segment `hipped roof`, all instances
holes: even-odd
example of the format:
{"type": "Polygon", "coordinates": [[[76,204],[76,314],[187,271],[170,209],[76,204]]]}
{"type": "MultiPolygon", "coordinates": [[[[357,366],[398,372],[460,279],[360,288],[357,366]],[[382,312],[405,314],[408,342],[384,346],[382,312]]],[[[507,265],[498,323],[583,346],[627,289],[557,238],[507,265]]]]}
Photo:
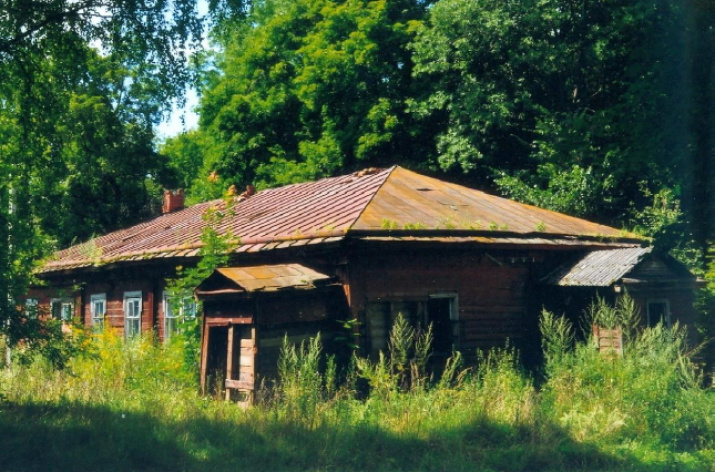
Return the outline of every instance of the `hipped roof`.
{"type": "Polygon", "coordinates": [[[347,237],[364,238],[473,241],[482,243],[537,244],[547,240],[554,244],[561,240],[568,244],[594,245],[604,238],[617,242],[635,244],[634,236],[614,228],[488,194],[484,192],[422,175],[397,166],[384,169],[373,169],[336,177],[264,190],[242,201],[215,200],[195,205],[122,230],[116,231],[58,252],[44,264],[41,273],[126,261],[130,262],[150,259],[197,256],[202,245],[200,237],[207,223],[202,215],[212,208],[225,214],[215,227],[219,234],[230,234],[241,239],[236,253],[265,251],[290,247],[337,242],[347,237]]]}

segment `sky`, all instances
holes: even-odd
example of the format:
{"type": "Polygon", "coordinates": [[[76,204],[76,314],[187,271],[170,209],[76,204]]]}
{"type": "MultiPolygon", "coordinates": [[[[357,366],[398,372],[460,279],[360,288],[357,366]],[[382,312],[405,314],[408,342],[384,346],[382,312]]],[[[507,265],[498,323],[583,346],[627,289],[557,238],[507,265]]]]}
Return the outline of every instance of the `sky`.
{"type": "Polygon", "coordinates": [[[161,140],[175,136],[181,133],[198,127],[198,114],[194,111],[199,102],[197,94],[195,89],[192,88],[187,91],[186,104],[182,109],[173,104],[171,112],[167,119],[158,125],[157,130],[157,137],[161,140]]]}
{"type": "MultiPolygon", "coordinates": [[[[157,137],[161,140],[175,136],[181,133],[198,127],[198,116],[195,110],[199,102],[199,100],[195,89],[191,88],[187,91],[185,107],[181,108],[177,107],[176,103],[172,106],[172,110],[167,119],[160,123],[157,129],[157,137]]],[[[198,13],[203,16],[208,13],[208,5],[207,0],[199,0],[197,5],[198,13]]],[[[209,48],[209,40],[205,38],[203,42],[204,48],[209,48]]]]}

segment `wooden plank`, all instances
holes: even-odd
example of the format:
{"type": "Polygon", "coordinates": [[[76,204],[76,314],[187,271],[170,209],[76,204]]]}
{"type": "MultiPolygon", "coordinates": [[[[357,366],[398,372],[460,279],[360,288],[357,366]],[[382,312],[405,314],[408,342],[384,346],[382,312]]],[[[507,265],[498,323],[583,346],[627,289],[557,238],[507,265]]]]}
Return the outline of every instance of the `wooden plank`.
{"type": "Polygon", "coordinates": [[[209,329],[204,318],[203,329],[202,331],[203,335],[201,352],[200,373],[200,381],[201,391],[204,396],[206,394],[207,360],[208,353],[209,329]]]}
{"type": "Polygon", "coordinates": [[[228,326],[231,324],[253,324],[253,318],[251,317],[206,317],[206,321],[208,325],[213,326],[228,326]]]}
{"type": "Polygon", "coordinates": [[[241,368],[248,367],[253,368],[254,364],[254,354],[252,350],[247,350],[241,349],[241,354],[239,360],[239,364],[241,368]]]}
{"type": "Polygon", "coordinates": [[[252,370],[250,369],[242,368],[239,372],[239,376],[237,380],[249,382],[254,382],[255,376],[252,370]]]}
{"type": "Polygon", "coordinates": [[[249,390],[254,390],[254,381],[246,381],[230,379],[226,379],[225,383],[225,387],[228,389],[249,390]]]}
{"type": "MultiPolygon", "coordinates": [[[[233,367],[233,356],[234,336],[235,326],[231,324],[228,329],[228,334],[227,357],[227,365],[226,369],[227,381],[232,379],[233,367]]],[[[226,400],[230,400],[230,393],[227,388],[225,395],[226,395],[226,400]]]]}

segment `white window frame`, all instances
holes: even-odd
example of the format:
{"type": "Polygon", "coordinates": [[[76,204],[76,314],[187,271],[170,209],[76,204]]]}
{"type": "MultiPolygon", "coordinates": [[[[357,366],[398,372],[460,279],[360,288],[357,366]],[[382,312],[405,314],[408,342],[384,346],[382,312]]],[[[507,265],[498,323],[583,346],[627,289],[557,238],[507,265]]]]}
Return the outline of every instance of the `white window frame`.
{"type": "Polygon", "coordinates": [[[665,318],[664,316],[665,327],[668,328],[671,326],[671,318],[670,303],[670,299],[666,298],[654,298],[646,300],[647,326],[652,326],[651,321],[651,304],[665,304],[665,318]]]}
{"type": "Polygon", "coordinates": [[[198,305],[191,296],[181,297],[173,296],[169,291],[163,291],[164,334],[164,342],[168,341],[177,331],[175,324],[177,320],[192,319],[196,317],[198,310],[198,305]],[[180,299],[178,307],[178,313],[174,313],[173,305],[176,299],[180,299]]]}
{"type": "Polygon", "coordinates": [[[25,301],[24,310],[25,314],[28,319],[38,319],[39,303],[39,298],[27,298],[25,301]]]}
{"type": "Polygon", "coordinates": [[[142,296],[142,291],[129,291],[124,293],[123,298],[124,326],[125,336],[127,338],[131,338],[141,334],[142,296]],[[136,302],[137,309],[135,314],[131,308],[136,302]]]}
{"type": "Polygon", "coordinates": [[[70,298],[52,298],[50,302],[50,309],[52,318],[57,319],[65,323],[71,322],[71,321],[74,316],[74,301],[70,298]],[[55,308],[56,305],[59,305],[59,313],[56,313],[55,308]]]}
{"type": "Polygon", "coordinates": [[[104,320],[106,313],[107,304],[106,293],[99,293],[90,295],[90,302],[91,324],[93,331],[102,331],[104,326],[104,320]],[[100,302],[101,304],[101,310],[98,310],[100,302]]]}

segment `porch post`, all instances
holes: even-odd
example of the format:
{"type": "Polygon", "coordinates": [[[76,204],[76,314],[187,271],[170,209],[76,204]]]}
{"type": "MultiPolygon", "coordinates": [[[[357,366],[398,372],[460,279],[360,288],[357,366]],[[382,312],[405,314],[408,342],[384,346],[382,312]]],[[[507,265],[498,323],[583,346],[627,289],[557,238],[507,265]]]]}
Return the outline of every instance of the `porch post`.
{"type": "MultiPolygon", "coordinates": [[[[226,363],[226,380],[232,380],[233,364],[234,333],[235,329],[235,325],[230,324],[228,330],[227,362],[226,363]]],[[[225,396],[226,400],[230,400],[231,396],[231,389],[227,386],[224,380],[225,392],[225,396]]]]}
{"type": "Polygon", "coordinates": [[[207,324],[205,315],[203,316],[202,325],[203,323],[202,334],[202,345],[201,349],[200,370],[200,380],[201,394],[204,395],[206,394],[206,378],[207,360],[209,341],[209,333],[210,331],[207,324]]]}

